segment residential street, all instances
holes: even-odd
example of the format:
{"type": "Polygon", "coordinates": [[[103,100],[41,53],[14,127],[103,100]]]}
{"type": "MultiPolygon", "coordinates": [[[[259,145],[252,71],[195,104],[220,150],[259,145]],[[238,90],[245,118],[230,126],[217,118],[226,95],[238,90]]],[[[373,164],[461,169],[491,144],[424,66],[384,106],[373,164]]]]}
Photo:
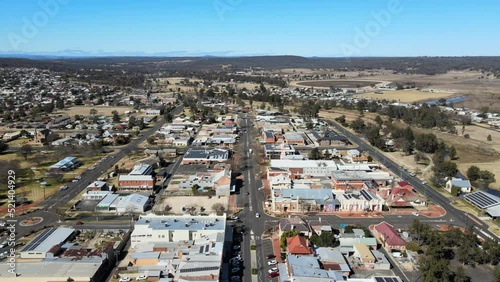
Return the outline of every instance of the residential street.
{"type": "MultiPolygon", "coordinates": [[[[159,129],[165,124],[165,120],[162,117],[161,120],[152,127],[144,131],[141,136],[134,140],[111,157],[106,158],[106,160],[98,164],[94,170],[88,170],[82,174],[82,179],[75,183],[68,183],[69,189],[63,191],[59,191],[49,197],[38,205],[38,206],[43,208],[38,211],[15,218],[18,222],[24,219],[34,217],[41,217],[44,219],[42,223],[32,226],[17,226],[17,239],[24,236],[33,230],[38,230],[46,226],[55,224],[59,218],[54,212],[58,207],[63,206],[77,195],[91,183],[102,175],[102,171],[106,171],[111,168],[129,152],[137,148],[139,144],[145,140],[152,134],[159,129]]],[[[171,115],[178,114],[184,110],[182,106],[175,108],[171,115]]],[[[101,220],[105,220],[109,217],[101,217],[101,220]]],[[[20,206],[18,210],[19,212],[22,208],[20,206]]]]}

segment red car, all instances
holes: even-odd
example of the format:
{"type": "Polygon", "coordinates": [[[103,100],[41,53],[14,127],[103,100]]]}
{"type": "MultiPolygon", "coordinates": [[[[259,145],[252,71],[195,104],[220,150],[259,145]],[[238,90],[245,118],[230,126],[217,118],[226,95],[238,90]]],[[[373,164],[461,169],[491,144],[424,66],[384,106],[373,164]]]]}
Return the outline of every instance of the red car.
{"type": "Polygon", "coordinates": [[[274,278],[280,275],[279,274],[278,272],[272,272],[267,276],[270,278],[274,278]]]}
{"type": "Polygon", "coordinates": [[[83,225],[83,222],[79,221],[78,221],[74,224],[77,225],[83,225]]]}

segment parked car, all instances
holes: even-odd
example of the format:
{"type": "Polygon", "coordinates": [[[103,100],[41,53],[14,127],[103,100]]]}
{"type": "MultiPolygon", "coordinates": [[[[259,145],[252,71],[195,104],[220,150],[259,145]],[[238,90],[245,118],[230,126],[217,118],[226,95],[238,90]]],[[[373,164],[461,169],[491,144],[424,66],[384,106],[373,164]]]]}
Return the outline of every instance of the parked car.
{"type": "Polygon", "coordinates": [[[239,250],[241,247],[238,245],[234,245],[233,248],[233,250],[239,250]]]}
{"type": "Polygon", "coordinates": [[[413,212],[411,213],[415,216],[419,216],[419,213],[417,212],[413,212]]]}
{"type": "Polygon", "coordinates": [[[259,218],[261,216],[259,215],[261,214],[257,213],[255,214],[256,218],[259,218]]]}
{"type": "Polygon", "coordinates": [[[267,254],[267,259],[273,259],[277,257],[273,254],[269,254],[268,256],[267,254]]]}
{"type": "Polygon", "coordinates": [[[240,271],[240,268],[238,267],[234,267],[236,268],[232,268],[232,273],[236,273],[240,271]]]}
{"type": "Polygon", "coordinates": [[[83,225],[84,223],[80,221],[78,221],[74,224],[77,225],[83,225]]]}
{"type": "Polygon", "coordinates": [[[61,186],[59,189],[60,191],[64,191],[64,190],[68,189],[68,186],[64,185],[65,186],[61,186]]]}
{"type": "Polygon", "coordinates": [[[268,265],[276,265],[277,263],[278,262],[274,259],[268,261],[268,265]]]}
{"type": "Polygon", "coordinates": [[[274,278],[280,275],[279,274],[278,272],[272,272],[270,273],[269,273],[268,277],[270,278],[274,278]]]}
{"type": "Polygon", "coordinates": [[[136,279],[137,281],[142,280],[147,280],[148,278],[148,276],[146,275],[139,275],[141,276],[137,276],[136,279]]]}
{"type": "Polygon", "coordinates": [[[268,273],[273,273],[274,272],[278,273],[279,271],[277,267],[274,267],[270,269],[269,268],[268,273]]]}
{"type": "Polygon", "coordinates": [[[121,277],[119,280],[119,282],[130,282],[131,280],[131,278],[129,277],[121,277]]]}

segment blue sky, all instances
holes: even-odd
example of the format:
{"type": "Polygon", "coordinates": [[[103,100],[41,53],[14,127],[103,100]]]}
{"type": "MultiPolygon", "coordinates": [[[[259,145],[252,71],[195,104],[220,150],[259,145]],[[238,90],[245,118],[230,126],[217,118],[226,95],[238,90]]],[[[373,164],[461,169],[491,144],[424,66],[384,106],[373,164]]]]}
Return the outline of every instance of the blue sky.
{"type": "Polygon", "coordinates": [[[303,0],[174,0],[168,1],[136,0],[1,0],[0,5],[0,52],[51,53],[67,50],[79,50],[92,53],[134,54],[135,52],[149,54],[197,55],[204,54],[227,55],[263,55],[340,56],[429,56],[500,55],[500,1],[476,0],[432,0],[303,0]]]}

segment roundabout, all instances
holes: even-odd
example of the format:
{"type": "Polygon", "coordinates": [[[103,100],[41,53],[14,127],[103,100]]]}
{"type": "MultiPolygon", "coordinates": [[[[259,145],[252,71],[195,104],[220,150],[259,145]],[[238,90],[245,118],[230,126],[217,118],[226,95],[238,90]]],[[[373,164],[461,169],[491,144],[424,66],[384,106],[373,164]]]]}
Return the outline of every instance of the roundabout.
{"type": "Polygon", "coordinates": [[[33,217],[25,219],[21,221],[20,221],[19,225],[22,226],[33,226],[38,224],[42,222],[43,220],[43,218],[41,217],[33,217]]]}

